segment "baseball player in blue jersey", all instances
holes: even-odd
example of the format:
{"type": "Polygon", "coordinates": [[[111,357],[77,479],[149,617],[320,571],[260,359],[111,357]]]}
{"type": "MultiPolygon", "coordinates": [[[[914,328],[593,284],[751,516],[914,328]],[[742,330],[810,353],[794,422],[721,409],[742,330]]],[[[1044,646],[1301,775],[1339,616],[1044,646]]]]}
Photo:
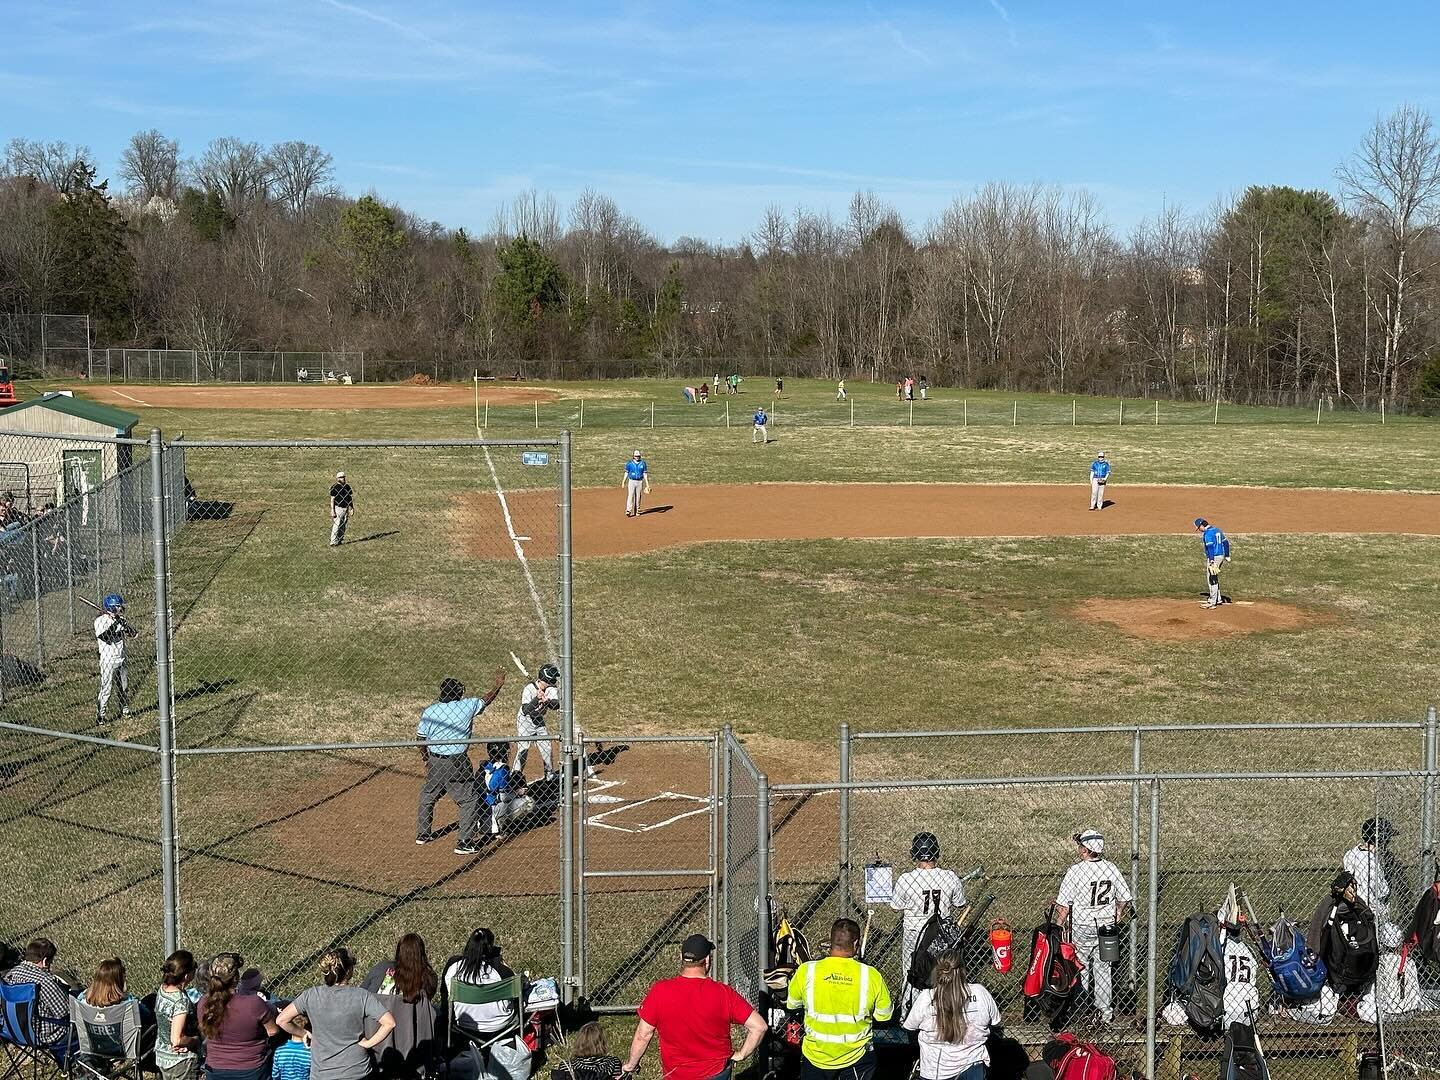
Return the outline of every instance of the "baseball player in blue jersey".
{"type": "Polygon", "coordinates": [[[1103,509],[1105,502],[1105,491],[1111,467],[1104,452],[1100,452],[1090,466],[1090,477],[1091,493],[1089,510],[1096,511],[1103,509]]]}
{"type": "Polygon", "coordinates": [[[763,441],[764,444],[768,444],[768,415],[762,405],[757,410],[753,418],[752,444],[757,441],[763,441]]]}
{"type": "Polygon", "coordinates": [[[626,507],[626,517],[635,517],[640,511],[642,491],[648,494],[650,490],[650,484],[648,476],[648,465],[643,458],[640,450],[636,449],[625,467],[626,507]]]}
{"type": "Polygon", "coordinates": [[[1196,530],[1201,533],[1207,565],[1209,599],[1205,605],[1208,609],[1217,607],[1223,602],[1220,590],[1219,577],[1222,566],[1230,562],[1231,548],[1229,540],[1218,526],[1212,525],[1204,518],[1196,518],[1193,523],[1196,530]]]}

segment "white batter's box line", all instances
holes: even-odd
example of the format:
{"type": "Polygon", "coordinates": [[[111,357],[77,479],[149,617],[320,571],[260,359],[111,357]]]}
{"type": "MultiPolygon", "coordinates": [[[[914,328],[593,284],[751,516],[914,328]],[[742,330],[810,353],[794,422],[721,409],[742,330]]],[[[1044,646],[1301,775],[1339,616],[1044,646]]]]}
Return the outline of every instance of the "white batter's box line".
{"type": "Polygon", "coordinates": [[[693,816],[711,812],[711,798],[667,791],[656,795],[625,804],[590,816],[586,820],[586,825],[633,834],[640,834],[667,826],[693,816]],[[697,808],[686,811],[657,822],[632,826],[611,823],[603,820],[609,816],[658,801],[679,801],[704,804],[697,808]]]}

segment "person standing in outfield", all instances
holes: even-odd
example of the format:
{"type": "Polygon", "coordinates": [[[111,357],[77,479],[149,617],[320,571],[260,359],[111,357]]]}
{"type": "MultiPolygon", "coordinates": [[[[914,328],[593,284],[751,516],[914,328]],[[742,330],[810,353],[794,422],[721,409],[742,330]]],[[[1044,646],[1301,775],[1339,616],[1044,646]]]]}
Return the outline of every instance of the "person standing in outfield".
{"type": "Polygon", "coordinates": [[[843,918],[832,924],[828,957],[800,964],[789,984],[786,1009],[804,1009],[805,1034],[802,1044],[801,1080],[872,1080],[875,1074],[875,1057],[872,1044],[872,1024],[890,1020],[894,1012],[890,994],[880,971],[854,958],[861,932],[855,921],[843,918]]]}
{"type": "Polygon", "coordinates": [[[921,400],[926,400],[928,392],[928,379],[923,373],[919,380],[919,388],[921,400]]]}
{"type": "Polygon", "coordinates": [[[1090,511],[1098,511],[1104,509],[1106,486],[1111,469],[1107,456],[1104,452],[1100,452],[1090,466],[1090,511]]]}
{"type": "Polygon", "coordinates": [[[634,1073],[654,1036],[659,1034],[662,1075],[668,1080],[730,1080],[735,1066],[748,1058],[768,1032],[768,1025],[751,1004],[729,986],[710,978],[714,945],[702,935],[695,933],[682,942],[680,975],[653,984],[637,1010],[638,1019],[628,1058],[622,1068],[622,1076],[634,1073]],[[743,1025],[746,1038],[738,1051],[732,1049],[730,1027],[743,1025]]]}
{"type": "Polygon", "coordinates": [[[774,395],[778,399],[783,393],[783,377],[776,377],[774,395]]]}
{"type": "Polygon", "coordinates": [[[845,400],[847,396],[844,379],[839,379],[837,386],[837,393],[836,400],[845,400]]]}
{"type": "Polygon", "coordinates": [[[769,417],[762,405],[757,410],[753,418],[752,444],[758,441],[768,444],[768,429],[769,417]]]}
{"type": "Polygon", "coordinates": [[[104,597],[101,614],[94,620],[94,632],[97,643],[100,665],[99,687],[97,697],[97,724],[108,724],[107,706],[113,688],[117,689],[122,718],[130,716],[128,688],[128,671],[125,642],[126,638],[136,636],[137,631],[124,618],[124,599],[118,594],[111,594],[104,597]]]}
{"type": "Polygon", "coordinates": [[[1211,609],[1218,607],[1223,601],[1220,589],[1220,574],[1222,567],[1230,562],[1231,554],[1231,546],[1229,540],[1218,526],[1212,525],[1204,518],[1196,518],[1193,523],[1196,530],[1201,533],[1206,561],[1208,578],[1208,600],[1205,606],[1211,609]]]}
{"type": "Polygon", "coordinates": [[[900,876],[893,891],[891,905],[894,910],[902,912],[901,991],[903,1002],[911,997],[908,978],[911,962],[922,931],[932,914],[948,921],[953,912],[967,905],[963,885],[957,873],[939,866],[941,852],[937,837],[928,831],[914,835],[910,852],[916,868],[900,876]]]}
{"type": "Polygon", "coordinates": [[[648,473],[648,465],[643,458],[640,450],[636,449],[625,467],[626,507],[626,517],[636,517],[640,511],[642,491],[648,495],[650,488],[648,473]]]}
{"type": "Polygon", "coordinates": [[[329,494],[330,514],[332,521],[330,546],[338,546],[343,543],[349,517],[354,511],[354,495],[353,490],[346,480],[346,474],[342,471],[338,471],[329,494]]]}
{"type": "Polygon", "coordinates": [[[438,700],[423,711],[416,729],[426,769],[426,777],[419,796],[416,826],[416,844],[425,845],[436,839],[432,830],[434,809],[441,795],[449,794],[460,810],[455,854],[473,854],[478,848],[477,826],[478,798],[466,741],[472,736],[474,719],[492,703],[504,685],[505,670],[496,670],[492,688],[483,698],[466,697],[464,684],[453,678],[442,679],[438,700]]]}
{"type": "Polygon", "coordinates": [[[516,716],[518,738],[512,770],[522,781],[529,748],[533,745],[537,745],[544,767],[544,781],[550,780],[554,774],[550,736],[546,727],[546,713],[560,709],[558,686],[559,670],[553,663],[541,664],[534,680],[525,687],[516,716]]]}
{"type": "Polygon", "coordinates": [[[713,391],[717,396],[720,391],[721,378],[718,372],[714,374],[713,381],[713,391]]]}
{"type": "Polygon", "coordinates": [[[1111,929],[1124,914],[1133,897],[1125,878],[1112,862],[1103,858],[1104,838],[1098,830],[1088,829],[1072,836],[1077,846],[1078,860],[1065,874],[1058,893],[1055,920],[1063,925],[1069,919],[1072,939],[1082,966],[1082,978],[1103,1021],[1113,1023],[1111,964],[1099,958],[1099,940],[1101,931],[1111,929]]]}

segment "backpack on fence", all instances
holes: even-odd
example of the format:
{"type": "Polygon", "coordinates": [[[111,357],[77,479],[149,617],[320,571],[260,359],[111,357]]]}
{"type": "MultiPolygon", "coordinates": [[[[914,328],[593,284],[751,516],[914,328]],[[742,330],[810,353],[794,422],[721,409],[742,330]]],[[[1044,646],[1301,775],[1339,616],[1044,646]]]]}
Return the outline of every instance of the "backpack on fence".
{"type": "Polygon", "coordinates": [[[1321,956],[1328,970],[1328,980],[1332,988],[1339,994],[1360,993],[1373,983],[1378,967],[1379,959],[1378,935],[1373,911],[1363,904],[1353,904],[1342,899],[1329,901],[1330,909],[1324,928],[1321,956]]]}
{"type": "Polygon", "coordinates": [[[912,955],[907,976],[908,983],[916,989],[934,989],[933,973],[936,960],[945,952],[959,950],[964,940],[964,930],[952,919],[941,919],[937,912],[932,914],[922,928],[912,955]]]}
{"type": "Polygon", "coordinates": [[[794,928],[782,911],[772,911],[772,915],[778,915],[773,932],[770,954],[771,962],[763,975],[763,980],[768,989],[785,992],[798,967],[810,959],[808,942],[802,932],[794,928]]]}
{"type": "Polygon", "coordinates": [[[1056,1040],[1069,1044],[1069,1048],[1055,1067],[1055,1080],[1114,1080],[1117,1076],[1117,1066],[1115,1060],[1092,1043],[1082,1041],[1069,1033],[1062,1033],[1056,1040]]]}
{"type": "Polygon", "coordinates": [[[1258,941],[1261,953],[1269,971],[1274,989],[1287,1004],[1304,1004],[1312,1001],[1319,996],[1327,980],[1328,970],[1323,960],[1309,948],[1295,924],[1284,917],[1283,913],[1274,925],[1268,938],[1261,936],[1258,941]]]}
{"type": "Polygon", "coordinates": [[[1221,927],[1212,913],[1200,913],[1188,917],[1180,928],[1168,973],[1168,984],[1184,1003],[1187,1020],[1199,1035],[1213,1037],[1223,1031],[1225,978],[1224,951],[1221,927]]]}
{"type": "Polygon", "coordinates": [[[1053,905],[1047,912],[1044,922],[1035,928],[1032,935],[1031,959],[1022,988],[1028,1013],[1042,1009],[1054,1020],[1061,1015],[1071,1000],[1080,982],[1081,965],[1072,944],[1067,938],[1062,927],[1053,920],[1053,905]]]}
{"type": "Polygon", "coordinates": [[[1440,880],[1425,890],[1418,903],[1410,924],[1407,939],[1411,944],[1410,954],[1423,962],[1440,964],[1440,880]]]}
{"type": "Polygon", "coordinates": [[[1269,1080],[1268,1067],[1259,1046],[1254,1027],[1251,1023],[1238,1021],[1231,1024],[1226,1032],[1226,1039],[1219,1072],[1219,1080],[1269,1080]]]}

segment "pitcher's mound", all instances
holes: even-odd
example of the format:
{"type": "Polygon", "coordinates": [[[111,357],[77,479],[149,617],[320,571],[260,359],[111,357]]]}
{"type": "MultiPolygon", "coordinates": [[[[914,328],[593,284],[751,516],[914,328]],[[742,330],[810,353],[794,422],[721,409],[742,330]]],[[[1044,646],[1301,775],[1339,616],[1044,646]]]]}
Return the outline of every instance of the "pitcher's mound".
{"type": "Polygon", "coordinates": [[[1081,602],[1072,611],[1086,621],[1108,623],[1133,636],[1165,641],[1185,641],[1272,631],[1291,631],[1337,622],[1334,616],[1271,601],[1244,601],[1226,604],[1214,609],[1206,609],[1198,596],[1195,600],[1153,599],[1112,600],[1095,598],[1081,602]]]}

